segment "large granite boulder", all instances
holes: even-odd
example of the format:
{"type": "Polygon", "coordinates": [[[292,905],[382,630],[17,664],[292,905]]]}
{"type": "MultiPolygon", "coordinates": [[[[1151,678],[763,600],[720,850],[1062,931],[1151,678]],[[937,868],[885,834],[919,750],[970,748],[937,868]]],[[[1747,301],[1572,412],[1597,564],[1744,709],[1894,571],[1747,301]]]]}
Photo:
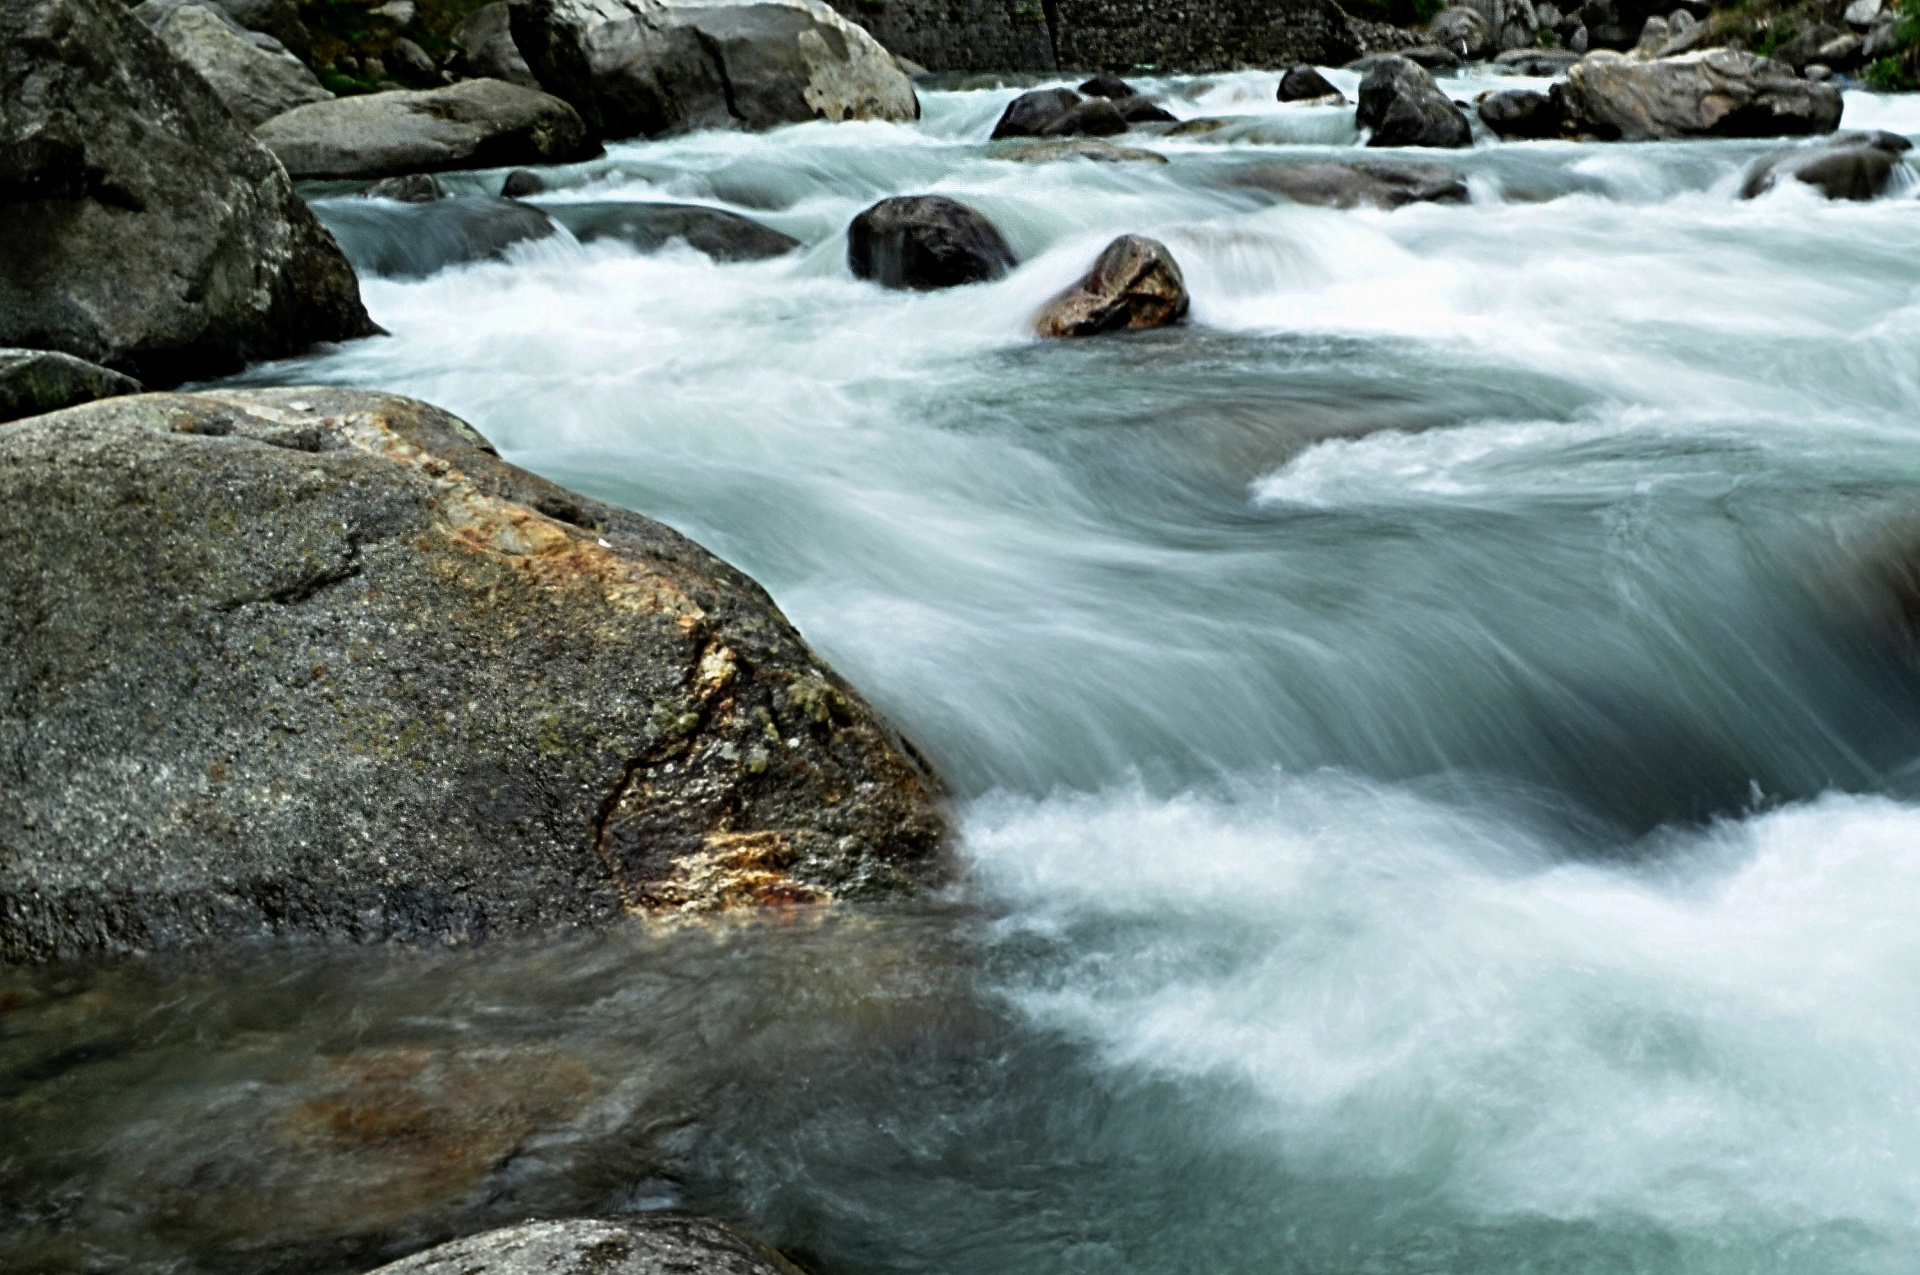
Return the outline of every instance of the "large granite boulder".
{"type": "Polygon", "coordinates": [[[1180,267],[1164,244],[1143,236],[1123,235],[1114,240],[1103,250],[1087,274],[1047,302],[1034,322],[1038,334],[1051,337],[1082,337],[1125,329],[1142,330],[1166,326],[1184,319],[1191,305],[1180,267]]]}
{"type": "Polygon", "coordinates": [[[799,240],[738,214],[710,207],[661,202],[611,201],[554,204],[547,211],[583,244],[608,239],[618,240],[644,252],[656,251],[677,240],[716,260],[724,262],[763,260],[784,255],[803,246],[799,240]]]}
{"type": "Polygon", "coordinates": [[[863,211],[851,222],[848,233],[848,262],[853,275],[888,287],[929,290],[999,279],[1016,264],[1012,251],[992,223],[970,207],[943,196],[903,196],[885,199],[863,211]]]}
{"type": "Polygon", "coordinates": [[[333,98],[309,68],[271,38],[248,32],[222,10],[208,5],[169,0],[147,0],[133,11],[154,31],[174,55],[198,71],[238,120],[251,127],[294,107],[333,98]]]}
{"type": "Polygon", "coordinates": [[[1359,88],[1356,120],[1360,127],[1370,130],[1369,147],[1421,147],[1460,148],[1472,145],[1471,127],[1462,112],[1438,87],[1428,71],[1405,57],[1392,56],[1379,59],[1367,72],[1359,88]]]}
{"type": "Polygon", "coordinates": [[[497,80],[479,79],[431,90],[397,90],[338,99],[300,107],[265,122],[255,132],[295,178],[374,178],[405,173],[567,162],[590,157],[598,151],[578,113],[566,102],[550,94],[497,80]]]}
{"type": "Polygon", "coordinates": [[[278,162],[238,124],[203,78],[172,55],[118,0],[5,0],[0,12],[0,344],[61,350],[159,385],[235,369],[247,361],[289,355],[317,343],[377,333],[366,313],[348,260],[292,188],[278,162]]]}
{"type": "Polygon", "coordinates": [[[1626,140],[1651,140],[1691,136],[1756,137],[1830,133],[1838,126],[1842,111],[1842,92],[1831,84],[1807,81],[1773,60],[1733,49],[1720,48],[1643,62],[1610,53],[1591,54],[1572,66],[1557,90],[1572,127],[1598,136],[1626,140]]]}
{"type": "Polygon", "coordinates": [[[773,1250],[718,1223],[683,1213],[633,1215],[611,1219],[577,1219],[528,1223],[447,1243],[377,1269],[368,1275],[799,1275],[798,1269],[773,1250]]]}
{"type": "Polygon", "coordinates": [[[538,82],[512,38],[507,0],[495,0],[473,12],[461,23],[454,36],[466,72],[472,76],[495,79],[529,88],[539,88],[538,82]]]}
{"type": "Polygon", "coordinates": [[[818,0],[511,0],[512,37],[543,87],[571,102],[594,129],[606,137],[654,136],[706,128],[764,129],[809,120],[917,120],[920,109],[911,82],[877,41],[818,0]]]}
{"type": "Polygon", "coordinates": [[[106,398],[141,392],[143,387],[130,377],[56,351],[0,348],[0,423],[106,398]]]}
{"type": "Polygon", "coordinates": [[[823,664],[755,583],[670,529],[509,466],[465,423],[420,402],[374,392],[319,388],[118,398],[0,427],[0,573],[0,876],[0,962],[151,950],[227,936],[300,934],[356,941],[443,941],[608,922],[625,914],[885,895],[929,877],[943,832],[934,779],[853,690],[823,664]]]}
{"type": "Polygon", "coordinates": [[[1339,208],[1368,206],[1391,210],[1416,202],[1466,203],[1470,191],[1456,170],[1440,165],[1363,161],[1350,163],[1259,164],[1238,169],[1228,177],[1229,184],[1261,190],[1300,204],[1339,208]]]}

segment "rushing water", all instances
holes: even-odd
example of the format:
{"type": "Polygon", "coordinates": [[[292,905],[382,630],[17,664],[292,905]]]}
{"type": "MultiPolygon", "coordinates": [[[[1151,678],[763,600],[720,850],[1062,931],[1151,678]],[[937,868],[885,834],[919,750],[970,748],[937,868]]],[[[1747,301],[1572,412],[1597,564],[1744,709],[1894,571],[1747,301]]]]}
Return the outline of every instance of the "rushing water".
{"type": "MultiPolygon", "coordinates": [[[[738,1220],[828,1275],[907,1272],[1903,1272],[1920,1260],[1920,673],[1897,629],[1885,568],[1911,547],[1920,488],[1920,200],[1830,205],[1797,188],[1742,203],[1739,176],[1771,143],[1482,145],[1436,158],[1468,173],[1472,204],[1338,212],[1277,203],[1230,181],[1240,164],[1354,155],[1351,111],[1275,105],[1270,74],[1158,83],[1177,115],[1246,115],[1218,133],[1152,141],[1169,165],[1003,162],[983,142],[1012,89],[926,92],[920,125],[825,125],[617,146],[541,199],[687,199],[741,210],[806,242],[805,252],[755,265],[554,240],[418,281],[367,280],[368,306],[394,336],[254,373],[253,382],[326,380],[414,393],[467,417],[518,463],[675,524],[761,580],[813,642],[933,757],[955,790],[965,881],[937,905],[434,954],[303,952],[0,976],[0,1268],[25,1271],[352,1272],[441,1236],[524,1217],[680,1205],[738,1220]],[[996,221],[1024,263],[1005,281],[932,295],[888,293],[849,277],[843,227],[880,196],[954,194],[996,221]],[[1185,328],[1068,344],[1037,341],[1027,322],[1117,232],[1164,239],[1194,293],[1185,328]]],[[[1920,101],[1852,94],[1845,125],[1920,133],[1920,101]]]]}

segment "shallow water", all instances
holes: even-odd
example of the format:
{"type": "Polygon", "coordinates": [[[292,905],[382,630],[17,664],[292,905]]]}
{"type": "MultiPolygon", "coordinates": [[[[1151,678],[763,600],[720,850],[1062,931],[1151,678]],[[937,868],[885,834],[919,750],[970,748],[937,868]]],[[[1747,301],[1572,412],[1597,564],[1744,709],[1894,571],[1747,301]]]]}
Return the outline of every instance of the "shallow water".
{"type": "MultiPolygon", "coordinates": [[[[468,418],[518,463],[672,523],[755,575],[817,646],[932,757],[955,789],[965,881],[935,905],[440,954],[298,952],[0,976],[0,1266],[18,1270],[352,1272],[441,1236],[523,1217],[682,1204],[740,1221],[822,1272],[1907,1272],[1920,1260],[1920,938],[1909,920],[1920,879],[1920,680],[1887,585],[1920,509],[1920,201],[1826,204],[1795,188],[1741,203],[1739,176],[1771,143],[1509,144],[1414,158],[1460,166],[1472,204],[1342,212],[1277,204],[1228,180],[1242,164],[1354,155],[1350,111],[1278,106],[1269,75],[1160,82],[1176,115],[1249,117],[1211,135],[1146,141],[1169,165],[994,160],[984,138],[1013,89],[925,93],[922,124],[818,126],[617,146],[541,199],[670,198],[742,210],[809,245],[792,257],[741,266],[555,239],[419,281],[368,280],[367,303],[394,337],[255,371],[248,382],[336,381],[414,393],[468,418]],[[854,282],[843,265],[845,222],[880,196],[950,193],[991,216],[1024,262],[1002,282],[925,296],[854,282]],[[1163,238],[1184,267],[1195,305],[1183,329],[1057,345],[1028,335],[1032,311],[1124,231],[1163,238]]],[[[1920,100],[1851,94],[1844,124],[1920,134],[1920,100]]],[[[1454,96],[1528,81],[1457,78],[1454,96]]]]}

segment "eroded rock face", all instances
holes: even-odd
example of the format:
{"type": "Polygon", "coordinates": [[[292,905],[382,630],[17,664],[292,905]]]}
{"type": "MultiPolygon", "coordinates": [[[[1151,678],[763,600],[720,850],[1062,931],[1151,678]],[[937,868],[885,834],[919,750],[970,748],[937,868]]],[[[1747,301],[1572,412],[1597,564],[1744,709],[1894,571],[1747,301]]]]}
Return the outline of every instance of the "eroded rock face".
{"type": "Polygon", "coordinates": [[[889,287],[925,290],[1000,279],[1015,263],[1015,258],[995,226],[968,206],[941,196],[904,196],[885,199],[857,215],[848,230],[848,262],[854,276],[889,287]]]}
{"type": "Polygon", "coordinates": [[[1359,88],[1356,118],[1360,126],[1372,131],[1367,144],[1374,147],[1409,146],[1455,148],[1471,146],[1471,128],[1463,114],[1438,87],[1427,70],[1402,56],[1382,58],[1368,71],[1359,88]]]}
{"type": "Polygon", "coordinates": [[[605,137],[655,136],[707,128],[763,129],[810,120],[913,120],[920,112],[911,82],[874,38],[815,0],[511,0],[512,37],[543,87],[573,103],[592,128],[605,137]]]}
{"type": "Polygon", "coordinates": [[[798,1269],[768,1247],[708,1219],[672,1213],[635,1215],[608,1220],[586,1219],[530,1223],[448,1243],[378,1269],[369,1275],[663,1275],[668,1272],[696,1275],[799,1275],[798,1269]]]}
{"type": "Polygon", "coordinates": [[[1637,61],[1611,54],[1591,54],[1570,68],[1558,89],[1571,124],[1583,131],[1625,141],[1695,136],[1756,137],[1828,133],[1836,129],[1842,113],[1841,91],[1832,85],[1804,80],[1776,61],[1737,50],[1719,48],[1649,61],[1637,61]]]}
{"type": "Polygon", "coordinates": [[[172,948],[224,936],[300,933],[354,941],[441,941],[608,922],[626,913],[866,897],[907,888],[935,874],[943,828],[934,781],[856,693],[822,664],[754,582],[656,522],[582,497],[504,463],[465,423],[417,401],[361,391],[312,389],[120,398],[0,427],[0,536],[32,550],[0,556],[0,766],[0,961],[172,948]]]}
{"type": "Polygon", "coordinates": [[[466,168],[558,163],[587,158],[598,151],[578,113],[565,102],[549,94],[496,80],[480,79],[432,90],[396,90],[315,103],[278,115],[255,130],[294,178],[369,178],[466,168]]]}
{"type": "Polygon", "coordinates": [[[0,344],[57,349],[161,385],[232,370],[248,361],[292,354],[319,342],[373,334],[352,269],[272,158],[233,118],[210,87],[115,0],[8,0],[0,9],[0,220],[6,242],[0,253],[0,344]]]}
{"type": "Polygon", "coordinates": [[[147,0],[133,12],[159,36],[171,52],[199,72],[238,120],[250,127],[300,105],[331,99],[333,95],[322,86],[311,70],[274,41],[254,38],[225,12],[207,5],[147,0]]]}
{"type": "Polygon", "coordinates": [[[676,239],[716,260],[726,262],[761,260],[784,255],[802,246],[797,239],[738,214],[699,205],[626,201],[554,204],[549,212],[583,243],[604,239],[619,239],[644,252],[656,251],[676,239]]]}
{"type": "Polygon", "coordinates": [[[131,378],[63,353],[43,350],[0,348],[0,423],[106,398],[142,392],[141,384],[131,378]]]}
{"type": "Polygon", "coordinates": [[[1264,190],[1301,204],[1340,208],[1350,208],[1365,205],[1391,210],[1416,202],[1466,202],[1470,191],[1456,170],[1438,165],[1365,161],[1354,163],[1321,163],[1250,166],[1232,173],[1232,184],[1264,190]]]}
{"type": "Polygon", "coordinates": [[[1034,326],[1041,335],[1052,337],[1082,337],[1124,329],[1142,330],[1167,326],[1185,317],[1191,304],[1180,269],[1164,243],[1143,236],[1124,235],[1111,242],[1102,252],[1087,275],[1048,302],[1037,317],[1034,326]]]}

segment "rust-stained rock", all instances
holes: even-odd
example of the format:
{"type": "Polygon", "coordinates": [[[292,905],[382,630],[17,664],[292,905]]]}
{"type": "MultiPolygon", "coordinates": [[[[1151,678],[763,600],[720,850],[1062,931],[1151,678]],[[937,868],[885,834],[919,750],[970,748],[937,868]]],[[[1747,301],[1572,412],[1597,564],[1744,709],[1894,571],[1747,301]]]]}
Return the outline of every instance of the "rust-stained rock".
{"type": "Polygon", "coordinates": [[[1123,235],[1106,247],[1085,277],[1047,303],[1036,320],[1036,328],[1043,336],[1060,337],[1088,336],[1120,329],[1151,329],[1178,322],[1188,311],[1189,299],[1179,267],[1163,243],[1142,236],[1123,235]]]}
{"type": "Polygon", "coordinates": [[[898,892],[938,874],[937,783],[849,685],[822,663],[754,582],[667,528],[511,467],[465,423],[417,401],[362,390],[305,389],[118,398],[0,427],[0,512],[12,550],[0,560],[0,767],[0,959],[17,961],[175,946],[227,935],[301,933],[356,940],[449,940],[607,922],[627,912],[809,902],[898,892]]]}

